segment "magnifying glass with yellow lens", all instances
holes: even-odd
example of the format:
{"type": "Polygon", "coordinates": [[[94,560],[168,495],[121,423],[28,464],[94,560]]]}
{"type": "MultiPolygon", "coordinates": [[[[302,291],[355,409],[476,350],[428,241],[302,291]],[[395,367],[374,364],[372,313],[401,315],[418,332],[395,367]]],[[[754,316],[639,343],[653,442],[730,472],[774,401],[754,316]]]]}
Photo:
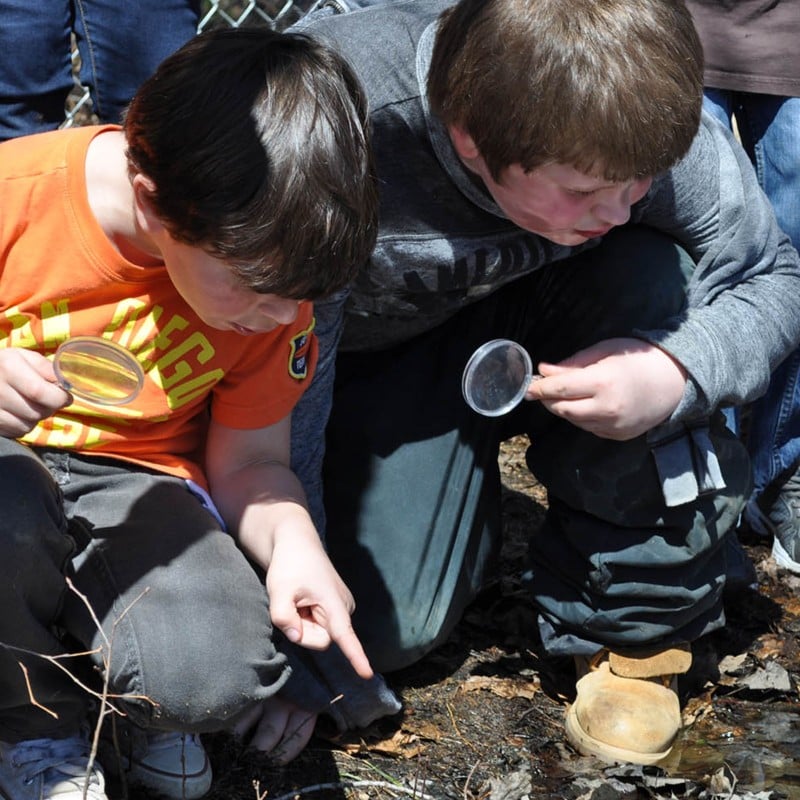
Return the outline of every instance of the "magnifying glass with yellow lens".
{"type": "Polygon", "coordinates": [[[63,342],[56,351],[53,366],[59,385],[75,397],[94,404],[115,406],[130,403],[137,397],[144,385],[144,373],[141,366],[131,352],[115,343],[100,337],[78,336],[63,342]]]}

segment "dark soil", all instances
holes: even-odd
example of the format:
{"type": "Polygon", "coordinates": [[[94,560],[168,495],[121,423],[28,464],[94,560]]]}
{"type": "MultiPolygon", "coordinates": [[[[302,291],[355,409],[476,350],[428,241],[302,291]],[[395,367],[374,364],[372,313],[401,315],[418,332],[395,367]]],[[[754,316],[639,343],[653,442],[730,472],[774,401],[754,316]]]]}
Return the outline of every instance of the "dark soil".
{"type": "Polygon", "coordinates": [[[363,800],[407,797],[436,800],[513,800],[559,798],[570,800],[630,800],[637,798],[681,798],[759,800],[800,799],[800,649],[800,578],[776,569],[769,555],[769,542],[742,531],[741,537],[757,568],[760,590],[742,590],[727,599],[727,627],[696,645],[693,669],[682,685],[685,729],[668,768],[613,767],[576,754],[564,738],[562,723],[565,706],[575,694],[573,663],[542,658],[536,631],[534,611],[520,584],[528,532],[541,522],[546,502],[543,492],[524,466],[524,439],[509,441],[502,450],[505,533],[502,578],[477,599],[446,644],[410,669],[386,677],[405,703],[403,713],[348,736],[338,736],[321,724],[308,749],[288,767],[274,767],[267,758],[242,751],[225,734],[206,738],[216,774],[210,800],[363,800]]]}

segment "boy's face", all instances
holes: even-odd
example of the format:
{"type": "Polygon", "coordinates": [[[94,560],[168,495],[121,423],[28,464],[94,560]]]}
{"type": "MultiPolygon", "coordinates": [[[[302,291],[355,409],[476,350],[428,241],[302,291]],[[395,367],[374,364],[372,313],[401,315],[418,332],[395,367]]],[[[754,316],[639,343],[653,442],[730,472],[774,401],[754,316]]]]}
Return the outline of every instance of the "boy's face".
{"type": "Polygon", "coordinates": [[[468,169],[478,175],[497,204],[510,220],[520,227],[562,245],[574,246],[604,234],[629,220],[631,206],[644,196],[652,183],[652,177],[620,183],[615,183],[583,173],[568,165],[552,163],[527,172],[518,164],[512,165],[503,171],[499,181],[495,180],[470,135],[457,126],[449,126],[452,143],[461,160],[468,169]]]}
{"type": "Polygon", "coordinates": [[[620,183],[614,183],[582,173],[570,166],[561,164],[549,164],[526,173],[520,165],[512,165],[503,172],[500,182],[496,182],[483,163],[483,170],[478,173],[497,204],[512,222],[524,229],[562,245],[574,246],[599,236],[628,221],[631,206],[644,196],[652,183],[652,177],[620,183]]]}
{"type": "Polygon", "coordinates": [[[199,248],[178,242],[170,237],[165,237],[165,241],[160,242],[162,258],[174,287],[185,301],[206,324],[218,330],[230,330],[243,335],[263,333],[293,322],[297,316],[299,301],[270,294],[262,294],[241,285],[225,262],[206,253],[199,248]]]}

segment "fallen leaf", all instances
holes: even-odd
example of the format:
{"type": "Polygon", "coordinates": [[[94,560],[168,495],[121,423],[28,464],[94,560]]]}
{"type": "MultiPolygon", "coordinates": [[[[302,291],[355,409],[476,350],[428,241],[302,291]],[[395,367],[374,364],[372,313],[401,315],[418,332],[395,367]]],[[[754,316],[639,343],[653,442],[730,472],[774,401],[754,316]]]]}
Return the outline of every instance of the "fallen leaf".
{"type": "Polygon", "coordinates": [[[500,697],[509,698],[521,697],[531,700],[540,690],[539,680],[521,681],[515,679],[486,676],[471,676],[458,687],[460,692],[469,692],[485,690],[500,697]]]}
{"type": "Polygon", "coordinates": [[[743,671],[743,668],[748,657],[748,653],[741,653],[743,654],[725,656],[719,663],[719,669],[721,673],[728,675],[734,675],[743,671]]]}
{"type": "Polygon", "coordinates": [[[351,755],[362,753],[377,753],[393,757],[408,759],[414,758],[424,751],[424,745],[420,740],[419,736],[414,733],[402,729],[394,732],[392,736],[387,738],[368,741],[361,739],[357,741],[351,740],[342,740],[336,743],[338,748],[351,755]]]}
{"type": "Polygon", "coordinates": [[[759,659],[764,660],[778,656],[784,652],[785,644],[785,637],[773,634],[768,634],[759,638],[754,649],[755,654],[759,659]]]}
{"type": "Polygon", "coordinates": [[[751,690],[758,691],[767,691],[790,692],[792,689],[792,684],[788,672],[782,667],[774,661],[768,661],[763,668],[758,669],[751,675],[739,680],[740,684],[751,690]]]}

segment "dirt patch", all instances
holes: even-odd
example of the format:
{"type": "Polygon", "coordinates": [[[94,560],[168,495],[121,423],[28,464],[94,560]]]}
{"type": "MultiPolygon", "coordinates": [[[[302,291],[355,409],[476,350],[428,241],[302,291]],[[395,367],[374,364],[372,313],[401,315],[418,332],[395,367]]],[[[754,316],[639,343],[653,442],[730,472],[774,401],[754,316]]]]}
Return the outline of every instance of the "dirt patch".
{"type": "Polygon", "coordinates": [[[288,767],[274,767],[267,758],[240,751],[227,735],[206,737],[216,777],[209,800],[366,800],[408,797],[435,800],[545,800],[633,800],[637,798],[675,798],[771,800],[800,798],[800,650],[800,579],[773,567],[768,542],[743,532],[741,536],[758,572],[760,591],[743,590],[726,599],[727,627],[697,645],[693,669],[682,685],[686,727],[668,769],[608,766],[575,753],[565,741],[562,720],[566,704],[573,698],[575,677],[571,661],[544,659],[536,633],[534,609],[520,583],[528,534],[542,519],[547,499],[524,465],[525,439],[518,438],[505,444],[500,458],[504,484],[504,540],[502,577],[478,598],[445,645],[408,670],[387,677],[404,702],[404,712],[353,735],[338,736],[321,725],[310,747],[288,767]]]}

